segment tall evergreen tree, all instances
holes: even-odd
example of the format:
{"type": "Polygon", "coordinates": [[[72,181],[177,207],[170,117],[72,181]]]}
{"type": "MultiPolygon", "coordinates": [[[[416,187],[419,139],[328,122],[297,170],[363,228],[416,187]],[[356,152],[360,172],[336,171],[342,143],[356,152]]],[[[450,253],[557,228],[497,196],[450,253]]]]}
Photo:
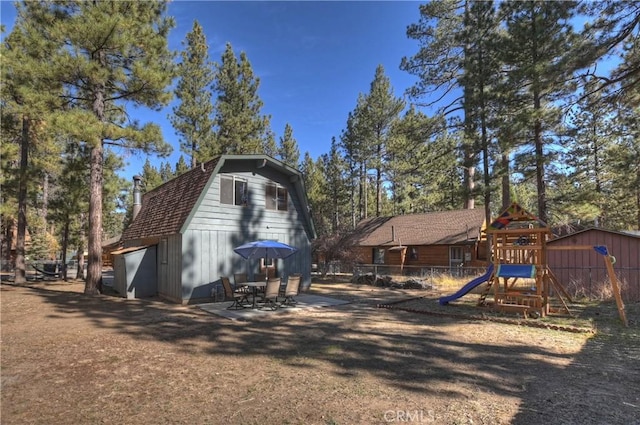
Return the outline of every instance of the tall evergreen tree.
{"type": "Polygon", "coordinates": [[[193,24],[192,31],[187,34],[186,39],[183,43],[187,48],[181,52],[181,61],[178,65],[178,72],[179,80],[175,90],[175,94],[179,101],[179,105],[173,108],[173,114],[170,118],[172,124],[180,138],[180,150],[191,157],[191,168],[195,167],[198,162],[203,162],[214,157],[220,153],[220,149],[215,142],[213,124],[213,108],[210,87],[214,79],[213,64],[209,60],[207,40],[201,26],[196,19],[193,24]]]}
{"type": "Polygon", "coordinates": [[[349,210],[349,195],[348,176],[347,165],[341,154],[338,142],[333,136],[332,139],[329,153],[322,156],[323,166],[325,173],[325,185],[328,196],[330,208],[327,212],[328,213],[327,222],[330,223],[330,233],[335,234],[339,233],[346,229],[350,231],[349,210]]]}
{"type": "Polygon", "coordinates": [[[606,91],[606,96],[602,96],[604,100],[610,103],[614,102],[621,96],[635,96],[635,103],[640,102],[640,49],[639,45],[640,29],[640,2],[629,0],[602,0],[591,2],[581,2],[580,11],[590,17],[586,24],[582,34],[584,40],[580,49],[574,57],[575,67],[580,68],[586,68],[586,74],[594,76],[599,84],[592,84],[589,91],[585,91],[585,95],[598,91],[606,91]],[[601,60],[616,58],[621,60],[619,65],[609,74],[604,75],[600,73],[595,65],[601,60]]]}
{"type": "Polygon", "coordinates": [[[89,171],[86,165],[89,155],[87,146],[68,142],[63,158],[63,168],[58,183],[59,190],[54,194],[51,204],[52,213],[56,221],[60,223],[62,230],[61,245],[63,266],[63,278],[67,281],[67,253],[69,249],[84,245],[80,242],[86,229],[82,229],[83,223],[77,212],[88,210],[89,197],[86,189],[89,184],[89,171]]]}
{"type": "Polygon", "coordinates": [[[367,192],[367,166],[372,154],[365,142],[365,134],[362,116],[365,105],[365,99],[364,95],[360,94],[357,103],[356,108],[348,114],[346,126],[341,135],[340,142],[340,146],[345,155],[345,159],[349,170],[348,176],[349,182],[351,205],[351,218],[353,228],[359,220],[367,218],[368,205],[367,192]]]}
{"type": "Polygon", "coordinates": [[[96,1],[92,2],[76,1],[57,3],[42,1],[28,1],[19,6],[20,12],[37,32],[32,39],[47,39],[60,48],[49,52],[49,59],[52,65],[41,77],[64,85],[63,108],[54,123],[57,130],[89,144],[91,148],[89,163],[90,173],[90,189],[88,250],[89,254],[85,294],[95,294],[100,291],[102,278],[102,253],[103,208],[102,188],[105,144],[116,144],[129,148],[155,149],[164,154],[170,147],[164,143],[158,126],[149,124],[142,127],[136,122],[127,122],[126,105],[133,104],[155,108],[167,104],[171,96],[167,89],[173,76],[172,56],[167,47],[167,35],[174,22],[166,16],[166,1],[132,2],[96,1]]]}
{"type": "Polygon", "coordinates": [[[51,120],[50,112],[59,107],[61,82],[45,78],[54,64],[49,54],[61,45],[48,37],[43,37],[38,26],[23,5],[17,7],[18,17],[11,33],[5,40],[2,46],[2,78],[1,93],[2,99],[0,103],[2,115],[2,155],[5,160],[7,152],[17,153],[14,163],[3,161],[3,175],[6,170],[16,184],[3,185],[3,198],[6,194],[7,190],[15,189],[15,206],[17,210],[14,215],[17,226],[15,268],[15,284],[22,284],[26,283],[26,240],[29,186],[35,169],[30,165],[29,152],[45,149],[44,144],[53,140],[46,132],[51,120]]]}
{"type": "Polygon", "coordinates": [[[276,143],[275,136],[274,132],[268,129],[265,136],[266,137],[264,143],[263,150],[266,155],[276,158],[278,154],[278,148],[276,143]]]}
{"type": "Polygon", "coordinates": [[[293,130],[289,123],[286,123],[283,136],[280,138],[279,143],[278,156],[282,162],[294,168],[298,169],[300,160],[300,153],[297,142],[293,135],[293,130]]]}
{"type": "Polygon", "coordinates": [[[327,196],[325,180],[325,174],[323,168],[322,160],[314,161],[307,151],[302,163],[302,170],[305,187],[314,224],[317,231],[318,235],[326,234],[330,225],[327,221],[327,206],[329,202],[327,196]]]}
{"type": "Polygon", "coordinates": [[[230,154],[264,153],[269,129],[269,117],[260,115],[263,104],[258,95],[259,78],[255,77],[250,63],[245,53],[241,52],[238,61],[230,43],[227,43],[221,59],[221,63],[216,66],[217,72],[213,87],[218,96],[214,106],[216,111],[215,121],[216,129],[216,139],[219,145],[221,153],[230,154]]]}
{"type": "Polygon", "coordinates": [[[179,176],[179,175],[183,174],[189,170],[189,168],[186,163],[183,156],[181,155],[175,167],[175,176],[179,176]]]}
{"type": "Polygon", "coordinates": [[[391,130],[393,124],[398,118],[405,105],[403,100],[395,97],[389,79],[385,74],[383,66],[379,64],[376,69],[374,79],[371,84],[369,93],[365,96],[365,105],[361,112],[360,121],[366,149],[372,153],[368,166],[374,170],[375,188],[375,215],[380,216],[382,211],[383,185],[385,166],[385,158],[391,130]]]}
{"type": "MultiPolygon", "coordinates": [[[[498,43],[497,25],[492,2],[464,0],[435,0],[420,7],[421,16],[419,22],[408,26],[407,37],[420,41],[420,48],[416,56],[402,58],[401,69],[418,76],[419,80],[408,92],[411,97],[419,101],[427,97],[426,105],[439,107],[439,112],[451,118],[450,123],[464,134],[460,146],[466,194],[465,208],[474,208],[476,192],[476,169],[480,153],[482,153],[485,188],[490,186],[490,148],[489,121],[491,106],[490,94],[498,69],[497,52],[496,47],[498,43]],[[461,114],[461,118],[454,118],[461,114]]],[[[484,196],[485,204],[490,203],[490,192],[485,190],[484,196]]],[[[489,216],[487,204],[485,212],[489,216]]]]}
{"type": "Polygon", "coordinates": [[[608,226],[615,229],[635,230],[640,229],[640,119],[640,106],[636,104],[619,103],[618,110],[614,127],[617,133],[617,142],[609,145],[605,155],[605,161],[608,177],[605,191],[606,195],[605,216],[608,226]]]}
{"type": "Polygon", "coordinates": [[[145,193],[150,191],[164,183],[162,177],[161,172],[159,169],[152,165],[148,158],[143,165],[143,169],[141,174],[143,185],[143,192],[145,193]]]}
{"type": "Polygon", "coordinates": [[[532,151],[523,163],[532,163],[538,192],[538,202],[537,209],[539,218],[545,222],[549,221],[545,168],[554,153],[549,147],[550,141],[557,137],[562,115],[557,105],[576,88],[571,84],[572,70],[568,63],[572,60],[571,53],[576,41],[576,36],[572,29],[570,20],[574,15],[576,2],[518,1],[507,1],[501,4],[501,11],[506,18],[506,26],[508,33],[508,40],[503,49],[503,59],[507,68],[508,78],[514,89],[523,100],[522,107],[518,111],[519,117],[528,123],[532,151]]]}

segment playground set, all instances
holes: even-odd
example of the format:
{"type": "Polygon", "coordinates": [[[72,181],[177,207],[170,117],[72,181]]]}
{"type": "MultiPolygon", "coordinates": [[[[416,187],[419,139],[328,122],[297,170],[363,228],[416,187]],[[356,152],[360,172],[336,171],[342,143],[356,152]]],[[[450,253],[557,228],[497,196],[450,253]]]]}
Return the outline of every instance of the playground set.
{"type": "Polygon", "coordinates": [[[546,242],[551,239],[552,233],[546,224],[514,202],[497,217],[486,229],[487,236],[491,241],[491,254],[492,262],[485,273],[469,282],[454,294],[439,298],[439,304],[444,305],[467,294],[475,288],[486,282],[477,305],[491,307],[497,311],[521,313],[524,317],[544,317],[551,313],[564,312],[571,315],[567,302],[572,302],[571,297],[549,268],[547,262],[547,251],[561,249],[582,250],[593,249],[603,256],[616,301],[620,318],[624,325],[628,326],[618,280],[613,269],[615,258],[609,254],[606,246],[548,246],[546,242]],[[559,300],[559,307],[551,308],[551,296],[559,300]]]}

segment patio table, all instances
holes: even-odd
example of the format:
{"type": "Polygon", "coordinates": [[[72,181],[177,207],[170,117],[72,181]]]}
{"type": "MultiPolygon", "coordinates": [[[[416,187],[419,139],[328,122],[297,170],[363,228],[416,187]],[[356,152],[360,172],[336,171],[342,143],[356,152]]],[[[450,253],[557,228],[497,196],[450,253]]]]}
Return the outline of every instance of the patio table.
{"type": "Polygon", "coordinates": [[[246,286],[252,288],[253,293],[253,297],[252,308],[256,308],[256,303],[257,291],[259,287],[266,287],[266,281],[255,281],[251,282],[244,282],[240,285],[246,286]]]}

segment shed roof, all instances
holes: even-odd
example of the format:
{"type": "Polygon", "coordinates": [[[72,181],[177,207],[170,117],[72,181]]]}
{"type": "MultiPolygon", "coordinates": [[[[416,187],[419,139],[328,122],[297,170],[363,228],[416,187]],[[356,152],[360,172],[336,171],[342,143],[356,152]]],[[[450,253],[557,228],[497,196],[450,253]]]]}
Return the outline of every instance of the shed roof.
{"type": "Polygon", "coordinates": [[[558,242],[570,240],[577,236],[595,232],[600,232],[612,235],[616,235],[640,241],[640,234],[636,234],[635,232],[623,231],[622,232],[618,231],[610,230],[602,228],[590,227],[585,229],[549,240],[546,244],[553,244],[558,242]]]}
{"type": "Polygon", "coordinates": [[[391,217],[378,217],[366,219],[360,222],[354,232],[354,243],[359,246],[432,245],[445,245],[458,244],[478,240],[480,236],[480,231],[484,224],[484,211],[479,209],[459,210],[403,215],[391,217]]]}

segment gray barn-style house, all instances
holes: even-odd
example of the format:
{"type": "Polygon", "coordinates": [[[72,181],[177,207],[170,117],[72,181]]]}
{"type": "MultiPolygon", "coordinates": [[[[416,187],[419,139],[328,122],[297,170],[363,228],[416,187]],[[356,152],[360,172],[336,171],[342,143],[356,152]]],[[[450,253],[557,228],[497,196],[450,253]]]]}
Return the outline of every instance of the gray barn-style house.
{"type": "Polygon", "coordinates": [[[261,273],[280,276],[285,283],[289,275],[297,273],[302,275],[301,288],[308,288],[311,282],[311,242],[316,236],[310,213],[301,172],[265,155],[222,155],[199,166],[144,194],[140,205],[134,205],[134,219],[122,236],[123,248],[114,252],[114,286],[119,293],[128,298],[153,294],[183,304],[210,300],[213,289],[222,276],[232,276],[236,273],[246,273],[250,279],[261,273]],[[246,260],[232,250],[236,247],[255,240],[274,240],[298,247],[298,252],[286,259],[246,260]]]}

